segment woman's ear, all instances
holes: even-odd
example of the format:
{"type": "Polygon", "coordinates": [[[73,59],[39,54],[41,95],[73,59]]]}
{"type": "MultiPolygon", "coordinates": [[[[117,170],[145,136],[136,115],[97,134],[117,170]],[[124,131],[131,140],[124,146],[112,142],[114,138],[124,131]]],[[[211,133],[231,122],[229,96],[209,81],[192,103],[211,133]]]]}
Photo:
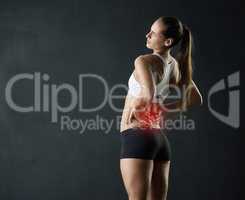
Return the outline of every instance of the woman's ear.
{"type": "Polygon", "coordinates": [[[164,45],[167,47],[170,47],[172,45],[173,41],[173,39],[171,38],[169,38],[164,41],[164,45]]]}

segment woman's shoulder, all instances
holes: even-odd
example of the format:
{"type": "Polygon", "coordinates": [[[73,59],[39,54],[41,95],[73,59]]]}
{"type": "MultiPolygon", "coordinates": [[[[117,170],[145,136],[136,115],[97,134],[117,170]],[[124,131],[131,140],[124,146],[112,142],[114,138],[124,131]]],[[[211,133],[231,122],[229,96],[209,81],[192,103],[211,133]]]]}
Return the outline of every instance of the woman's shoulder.
{"type": "Polygon", "coordinates": [[[135,59],[134,61],[137,62],[142,62],[147,63],[151,62],[152,58],[153,58],[152,54],[140,54],[142,55],[138,55],[135,59]]]}
{"type": "Polygon", "coordinates": [[[135,68],[139,67],[140,68],[149,68],[149,67],[151,68],[153,62],[151,56],[151,54],[141,54],[143,55],[139,55],[135,58],[134,62],[134,66],[135,68]]]}
{"type": "Polygon", "coordinates": [[[135,67],[137,65],[143,65],[147,66],[151,68],[156,64],[158,60],[156,59],[158,59],[155,55],[151,54],[142,54],[140,55],[139,55],[135,58],[134,63],[135,67]]]}
{"type": "Polygon", "coordinates": [[[135,60],[143,60],[147,62],[147,61],[151,61],[155,59],[157,57],[155,55],[151,53],[146,53],[148,54],[141,54],[137,56],[136,56],[135,60]]]}

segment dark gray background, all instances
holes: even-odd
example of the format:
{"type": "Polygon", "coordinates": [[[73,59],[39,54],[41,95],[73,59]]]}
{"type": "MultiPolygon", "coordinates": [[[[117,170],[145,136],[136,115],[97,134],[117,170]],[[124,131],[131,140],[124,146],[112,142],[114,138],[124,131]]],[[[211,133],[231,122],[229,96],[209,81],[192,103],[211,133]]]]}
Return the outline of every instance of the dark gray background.
{"type": "MultiPolygon", "coordinates": [[[[145,36],[154,20],[158,17],[164,15],[171,15],[176,16],[191,28],[195,43],[194,60],[195,64],[194,79],[204,97],[204,105],[187,113],[189,118],[194,118],[196,123],[196,131],[173,131],[168,136],[172,147],[173,157],[170,174],[170,182],[168,200],[186,199],[191,200],[236,200],[241,198],[241,181],[243,173],[242,161],[244,157],[241,140],[242,130],[232,128],[221,122],[209,112],[207,102],[207,92],[216,82],[230,74],[241,69],[244,56],[244,49],[242,45],[244,31],[240,29],[244,24],[242,17],[242,7],[237,1],[182,1],[178,0],[164,1],[155,1],[61,1],[53,2],[35,1],[37,2],[9,1],[0,3],[0,199],[7,200],[29,200],[80,199],[84,200],[111,199],[127,199],[119,169],[119,158],[120,144],[118,131],[115,126],[111,133],[106,134],[99,130],[95,131],[87,131],[83,136],[74,131],[61,131],[59,125],[50,123],[50,113],[19,113],[10,109],[6,103],[4,93],[5,87],[9,79],[16,74],[40,72],[49,74],[51,78],[49,84],[57,84],[68,83],[77,87],[78,74],[89,73],[97,74],[106,79],[110,87],[119,83],[126,84],[133,67],[133,62],[136,56],[150,52],[145,46],[145,36]]],[[[90,114],[80,112],[76,109],[69,113],[70,117],[83,119],[92,118],[97,114],[108,119],[114,119],[121,114],[113,111],[107,104],[102,110],[90,114]]],[[[14,99],[24,105],[29,105],[34,100],[29,97],[32,86],[24,83],[15,89],[14,99]]],[[[103,94],[91,81],[86,87],[85,105],[89,106],[96,104],[103,94]]],[[[221,113],[227,113],[228,97],[228,90],[218,94],[213,102],[213,106],[221,113]]],[[[64,105],[70,100],[69,95],[65,95],[60,99],[64,105]]],[[[117,105],[122,109],[123,101],[118,101],[117,105]]]]}

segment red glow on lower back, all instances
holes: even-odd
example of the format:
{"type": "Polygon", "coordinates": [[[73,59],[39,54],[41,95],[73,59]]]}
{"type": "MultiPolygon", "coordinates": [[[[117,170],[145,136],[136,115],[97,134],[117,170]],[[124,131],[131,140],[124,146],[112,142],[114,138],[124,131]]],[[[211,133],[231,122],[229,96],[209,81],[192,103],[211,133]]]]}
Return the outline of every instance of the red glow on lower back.
{"type": "Polygon", "coordinates": [[[163,119],[164,121],[164,109],[157,103],[152,103],[148,108],[143,111],[135,111],[135,114],[136,118],[139,122],[141,127],[144,128],[149,128],[157,126],[155,125],[160,125],[160,122],[161,124],[163,119]]]}

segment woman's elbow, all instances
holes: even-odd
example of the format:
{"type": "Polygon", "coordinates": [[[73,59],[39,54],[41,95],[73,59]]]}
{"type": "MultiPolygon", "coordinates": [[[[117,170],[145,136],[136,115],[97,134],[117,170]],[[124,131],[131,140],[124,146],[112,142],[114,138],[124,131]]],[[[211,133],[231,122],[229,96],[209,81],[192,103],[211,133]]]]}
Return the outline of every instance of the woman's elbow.
{"type": "Polygon", "coordinates": [[[195,83],[192,81],[192,85],[190,93],[191,99],[192,104],[201,106],[203,103],[203,99],[201,94],[195,83]]]}
{"type": "Polygon", "coordinates": [[[199,104],[200,106],[203,105],[203,98],[201,94],[200,95],[200,99],[199,104]]]}
{"type": "Polygon", "coordinates": [[[200,106],[203,104],[203,99],[201,94],[198,89],[195,91],[195,96],[194,94],[195,98],[194,99],[196,100],[196,104],[200,106]]]}
{"type": "Polygon", "coordinates": [[[190,98],[188,107],[197,106],[201,106],[203,103],[203,99],[201,95],[202,94],[195,94],[197,95],[193,95],[191,99],[190,98]]]}

